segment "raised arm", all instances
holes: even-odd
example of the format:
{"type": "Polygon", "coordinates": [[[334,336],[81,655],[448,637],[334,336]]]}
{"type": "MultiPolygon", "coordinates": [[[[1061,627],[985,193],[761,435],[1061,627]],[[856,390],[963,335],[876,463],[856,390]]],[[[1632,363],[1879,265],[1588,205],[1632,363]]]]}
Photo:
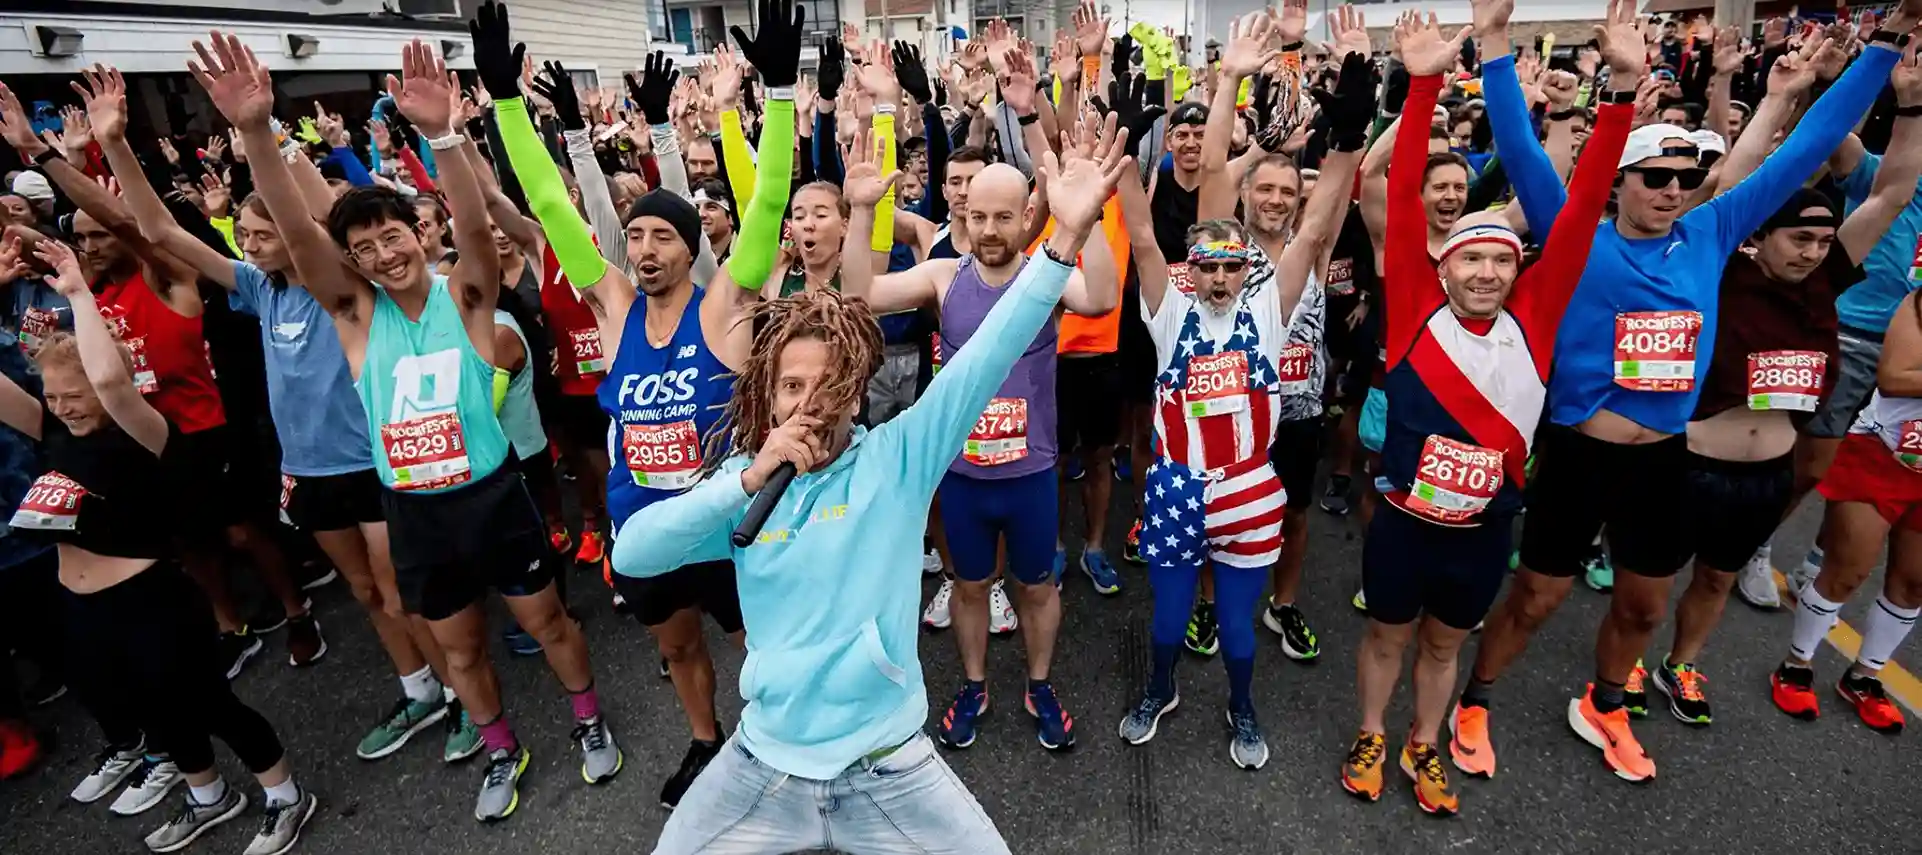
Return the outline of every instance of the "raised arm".
{"type": "Polygon", "coordinates": [[[1345,40],[1337,49],[1346,49],[1336,93],[1330,94],[1316,90],[1316,96],[1330,122],[1329,151],[1322,163],[1321,177],[1302,208],[1299,227],[1276,263],[1276,296],[1280,301],[1278,317],[1290,318],[1311,271],[1319,267],[1342,228],[1369,127],[1377,110],[1373,81],[1369,72],[1366,31],[1359,26],[1359,14],[1343,6],[1343,16],[1354,15],[1363,50],[1352,50],[1356,45],[1345,40]]]}
{"type": "MultiPolygon", "coordinates": [[[[495,85],[506,85],[503,79],[488,83],[489,68],[513,56],[501,57],[481,48],[476,35],[476,63],[495,103],[496,118],[506,155],[564,273],[577,288],[590,289],[599,296],[602,310],[620,298],[614,295],[602,295],[603,291],[631,292],[631,283],[597,249],[587,222],[570,202],[561,174],[547,154],[530,118],[524,99],[514,94],[494,90],[495,85]]],[[[573,100],[573,88],[567,71],[556,63],[547,63],[547,79],[536,81],[545,97],[573,100]]],[[[444,169],[442,183],[448,183],[444,169]]]]}
{"type": "MultiPolygon", "coordinates": [[[[1506,173],[1525,212],[1528,231],[1538,236],[1550,232],[1567,197],[1554,165],[1537,137],[1514,57],[1509,51],[1508,22],[1514,8],[1514,0],[1475,0],[1472,4],[1477,39],[1483,50],[1481,69],[1487,118],[1506,173]]],[[[1614,13],[1616,4],[1611,2],[1610,13],[1614,13]]],[[[1405,110],[1404,116],[1416,114],[1405,110]]]]}
{"type": "MultiPolygon", "coordinates": [[[[793,98],[794,68],[799,59],[789,58],[784,77],[778,77],[779,71],[761,67],[761,63],[778,61],[749,53],[768,84],[769,93],[758,151],[757,191],[742,213],[740,230],[723,271],[740,287],[754,291],[769,277],[778,251],[780,228],[792,190],[790,176],[792,170],[795,111],[793,98]]],[[[798,56],[800,36],[797,23],[788,49],[798,56]]],[[[764,19],[755,39],[771,36],[769,23],[764,19]]],[[[762,0],[769,4],[789,0],[762,0]]]]}
{"type": "MultiPolygon", "coordinates": [[[[1528,324],[1531,335],[1553,335],[1582,275],[1594,243],[1594,236],[1611,195],[1618,164],[1629,133],[1636,108],[1630,103],[1609,103],[1598,106],[1596,124],[1578,162],[1570,184],[1569,200],[1547,236],[1541,257],[1529,271],[1526,288],[1514,288],[1508,300],[1509,307],[1528,324]]],[[[1554,347],[1534,347],[1539,369],[1545,376],[1554,347]]],[[[1633,87],[1635,75],[1611,77],[1611,86],[1633,87]]]]}
{"type": "MultiPolygon", "coordinates": [[[[402,49],[401,77],[387,76],[387,88],[397,108],[420,132],[430,148],[452,153],[437,160],[438,182],[448,203],[453,242],[460,255],[449,282],[450,291],[462,307],[465,326],[476,348],[491,352],[493,316],[501,283],[498,254],[494,251],[485,198],[475,165],[456,151],[467,140],[454,134],[452,120],[459,107],[461,92],[458,79],[446,70],[444,60],[431,48],[417,39],[402,49]]],[[[482,42],[504,42],[508,34],[505,4],[483,3],[479,15],[484,20],[491,5],[497,13],[498,30],[486,30],[477,18],[473,25],[476,57],[500,50],[498,45],[482,48],[482,42]]],[[[490,70],[482,70],[483,81],[492,92],[499,81],[489,80],[490,70]]]]}
{"type": "MultiPolygon", "coordinates": [[[[1381,267],[1388,225],[1387,217],[1389,189],[1388,168],[1395,156],[1404,119],[1396,118],[1374,140],[1364,158],[1358,180],[1361,185],[1359,203],[1360,212],[1374,251],[1377,267],[1381,267]]],[[[1426,134],[1422,133],[1424,157],[1427,149],[1426,134]]]]}
{"type": "MultiPolygon", "coordinates": [[[[1406,352],[1426,312],[1441,300],[1435,266],[1428,253],[1428,225],[1420,196],[1428,154],[1426,136],[1406,132],[1398,136],[1388,179],[1386,237],[1382,250],[1386,341],[1391,358],[1398,359],[1406,352]]],[[[1432,15],[1424,26],[1418,16],[1403,19],[1394,30],[1399,50],[1411,76],[1403,117],[1422,117],[1431,115],[1443,85],[1443,73],[1450,69],[1469,31],[1465,27],[1451,40],[1444,37],[1432,15]]]]}
{"type": "Polygon", "coordinates": [[[165,450],[169,429],[165,419],[138,390],[119,341],[108,328],[71,250],[62,244],[47,241],[35,248],[39,258],[56,271],[54,287],[71,305],[80,357],[88,379],[109,415],[122,430],[158,457],[165,450]]]}
{"type": "Polygon", "coordinates": [[[1220,63],[1221,80],[1214,91],[1203,135],[1201,154],[1201,181],[1198,189],[1197,218],[1201,220],[1233,217],[1240,174],[1230,174],[1227,165],[1235,126],[1240,116],[1235,102],[1242,81],[1259,71],[1279,54],[1269,46],[1271,35],[1292,42],[1300,41],[1300,28],[1305,22],[1305,0],[1285,0],[1283,16],[1295,30],[1282,27],[1264,10],[1231,22],[1230,39],[1220,63]]]}
{"type": "Polygon", "coordinates": [[[1867,199],[1848,215],[1837,232],[1837,239],[1851,261],[1860,262],[1889,230],[1898,215],[1910,205],[1916,194],[1918,180],[1922,180],[1922,112],[1922,67],[1918,67],[1916,44],[1912,43],[1906,50],[1902,60],[1890,74],[1898,107],[1889,144],[1867,199]]]}

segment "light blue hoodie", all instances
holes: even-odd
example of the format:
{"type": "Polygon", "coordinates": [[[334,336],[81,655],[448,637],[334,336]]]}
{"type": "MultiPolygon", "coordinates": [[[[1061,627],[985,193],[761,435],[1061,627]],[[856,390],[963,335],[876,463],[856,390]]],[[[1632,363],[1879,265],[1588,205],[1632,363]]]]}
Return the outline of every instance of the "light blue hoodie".
{"type": "Polygon", "coordinates": [[[813,780],[831,780],[868,753],[904,742],[923,727],[929,705],[917,652],[922,536],[934,490],[960,451],[971,428],[1043,324],[1051,321],[1071,269],[1038,254],[1021,272],[970,339],[912,407],[874,431],[855,428],[847,449],[823,470],[797,476],[775,507],[755,544],[734,550],[727,539],[750,501],[739,477],[750,461],[744,455],[727,459],[717,474],[685,493],[644,508],[631,517],[613,551],[613,568],[624,575],[648,578],[692,563],[733,558],[749,648],[739,685],[746,702],[737,735],[756,757],[781,772],[813,780]]]}

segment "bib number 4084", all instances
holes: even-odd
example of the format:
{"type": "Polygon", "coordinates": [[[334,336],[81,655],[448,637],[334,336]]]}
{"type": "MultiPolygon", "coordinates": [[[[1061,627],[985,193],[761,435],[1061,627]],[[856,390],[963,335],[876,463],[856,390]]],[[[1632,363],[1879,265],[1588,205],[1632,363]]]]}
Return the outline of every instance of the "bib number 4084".
{"type": "Polygon", "coordinates": [[[1650,311],[1618,313],[1615,320],[1614,378],[1616,385],[1636,391],[1685,392],[1693,389],[1696,363],[1697,344],[1703,325],[1702,313],[1694,311],[1650,311]]]}

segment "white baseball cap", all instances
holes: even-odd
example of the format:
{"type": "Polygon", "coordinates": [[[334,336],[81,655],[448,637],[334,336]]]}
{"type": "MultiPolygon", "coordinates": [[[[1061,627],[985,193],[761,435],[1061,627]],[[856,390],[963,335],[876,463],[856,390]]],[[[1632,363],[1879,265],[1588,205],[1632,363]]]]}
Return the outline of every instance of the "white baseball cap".
{"type": "Polygon", "coordinates": [[[1630,133],[1618,163],[1618,169],[1629,167],[1648,159],[1667,156],[1683,156],[1698,155],[1701,146],[1688,129],[1672,124],[1658,123],[1637,128],[1630,133]],[[1670,139],[1688,140],[1685,149],[1674,146],[1664,147],[1663,142],[1670,139]]]}
{"type": "Polygon", "coordinates": [[[14,178],[11,189],[14,193],[35,201],[47,201],[55,198],[54,192],[47,178],[39,173],[32,171],[23,171],[14,178]]]}

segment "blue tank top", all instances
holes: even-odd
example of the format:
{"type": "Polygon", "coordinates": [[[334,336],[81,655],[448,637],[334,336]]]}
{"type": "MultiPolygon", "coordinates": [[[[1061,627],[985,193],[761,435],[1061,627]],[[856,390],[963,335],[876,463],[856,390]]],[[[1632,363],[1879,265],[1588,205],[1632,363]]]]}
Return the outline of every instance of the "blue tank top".
{"type": "MultiPolygon", "coordinates": [[[[1056,418],[1056,387],[1058,323],[1051,319],[1020,357],[971,432],[962,454],[951,464],[951,472],[979,479],[996,480],[1020,477],[1053,468],[1057,455],[1056,418]]],[[[976,258],[964,255],[940,308],[941,360],[944,365],[966,344],[1007,288],[990,286],[981,278],[976,258]]]]}
{"type": "Polygon", "coordinates": [[[608,452],[613,465],[608,478],[608,512],[617,531],[632,513],[693,486],[703,462],[704,439],[732,394],[732,376],[706,344],[699,313],[704,290],[697,286],[685,307],[671,340],[663,347],[654,347],[646,335],[646,301],[637,301],[627,314],[618,351],[597,393],[600,406],[611,418],[608,452]]]}
{"type": "Polygon", "coordinates": [[[364,365],[355,385],[368,416],[376,468],[384,485],[397,491],[426,492],[452,489],[494,473],[505,461],[509,444],[491,403],[494,368],[473,347],[445,276],[435,276],[419,321],[410,320],[385,292],[377,288],[364,365]]]}

